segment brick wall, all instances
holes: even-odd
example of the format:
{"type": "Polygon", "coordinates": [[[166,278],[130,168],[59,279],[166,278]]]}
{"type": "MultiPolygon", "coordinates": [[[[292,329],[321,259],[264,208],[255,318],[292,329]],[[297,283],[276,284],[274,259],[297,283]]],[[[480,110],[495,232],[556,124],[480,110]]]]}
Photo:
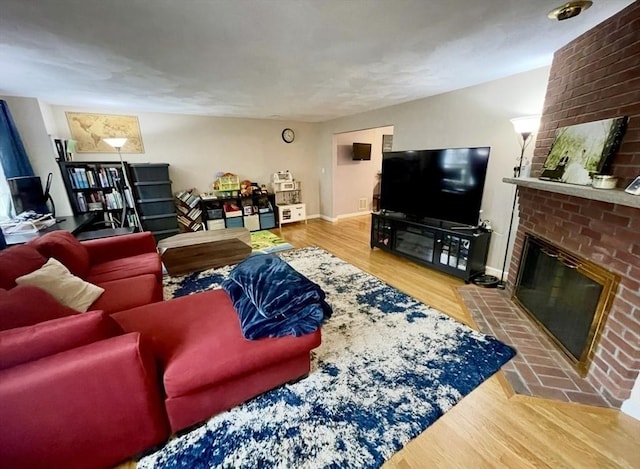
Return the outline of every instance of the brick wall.
{"type": "MultiPolygon", "coordinates": [[[[519,192],[520,224],[518,228],[509,274],[510,283],[514,282],[526,229],[599,264],[620,276],[621,281],[587,377],[613,406],[618,407],[629,395],[640,369],[640,210],[623,206],[531,189],[522,188],[519,192]]],[[[538,176],[551,146],[556,128],[625,115],[630,119],[620,148],[611,165],[611,173],[621,178],[620,186],[625,186],[640,173],[640,2],[635,2],[628,7],[557,51],[552,64],[540,130],[537,137],[532,167],[532,176],[538,176]]]]}

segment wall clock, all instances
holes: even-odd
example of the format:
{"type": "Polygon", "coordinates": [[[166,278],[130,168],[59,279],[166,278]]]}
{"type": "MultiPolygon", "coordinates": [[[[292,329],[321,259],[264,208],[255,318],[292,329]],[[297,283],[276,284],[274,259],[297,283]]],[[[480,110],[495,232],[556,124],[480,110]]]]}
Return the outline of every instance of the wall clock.
{"type": "Polygon", "coordinates": [[[295,135],[294,131],[290,128],[285,128],[282,132],[282,139],[287,143],[291,143],[295,140],[295,135]]]}

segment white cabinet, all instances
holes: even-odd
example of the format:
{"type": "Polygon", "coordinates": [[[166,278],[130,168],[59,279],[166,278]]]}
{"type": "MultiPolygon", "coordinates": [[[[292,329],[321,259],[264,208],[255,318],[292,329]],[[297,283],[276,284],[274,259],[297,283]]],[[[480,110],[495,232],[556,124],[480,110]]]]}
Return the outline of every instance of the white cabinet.
{"type": "Polygon", "coordinates": [[[282,223],[283,224],[300,221],[306,221],[306,204],[302,203],[297,204],[287,205],[277,205],[278,215],[278,223],[281,228],[282,223]]]}
{"type": "Polygon", "coordinates": [[[295,190],[275,191],[275,199],[277,211],[279,228],[284,224],[293,222],[304,221],[306,222],[306,204],[301,202],[301,196],[300,183],[295,181],[295,190]]]}

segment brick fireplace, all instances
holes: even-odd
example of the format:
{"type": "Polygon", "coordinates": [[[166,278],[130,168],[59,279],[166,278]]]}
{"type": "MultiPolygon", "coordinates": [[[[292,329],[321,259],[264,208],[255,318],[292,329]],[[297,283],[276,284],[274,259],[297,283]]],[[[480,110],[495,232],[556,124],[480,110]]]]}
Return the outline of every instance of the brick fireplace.
{"type": "MultiPolygon", "coordinates": [[[[540,188],[519,186],[519,224],[508,275],[510,286],[515,281],[526,230],[599,265],[621,277],[619,285],[586,379],[612,407],[619,407],[629,395],[640,370],[640,208],[631,204],[593,200],[587,191],[579,196],[553,192],[540,188]]],[[[556,128],[614,117],[629,116],[628,126],[619,151],[612,162],[611,173],[620,177],[619,187],[624,187],[640,173],[640,1],[635,3],[557,51],[552,65],[540,130],[537,137],[531,175],[537,177],[552,143],[556,128]]]]}

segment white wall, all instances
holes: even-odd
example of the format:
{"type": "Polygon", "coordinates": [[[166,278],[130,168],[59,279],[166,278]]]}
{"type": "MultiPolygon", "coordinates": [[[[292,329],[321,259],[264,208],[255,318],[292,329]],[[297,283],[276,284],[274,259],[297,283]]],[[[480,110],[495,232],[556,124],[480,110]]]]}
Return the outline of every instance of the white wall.
{"type": "MultiPolygon", "coordinates": [[[[321,195],[320,206],[323,214],[333,218],[334,196],[331,190],[331,182],[334,177],[332,142],[337,134],[355,130],[393,125],[394,130],[393,150],[402,150],[475,146],[491,146],[491,152],[482,205],[482,218],[490,220],[494,228],[488,262],[489,270],[501,269],[504,256],[507,231],[515,187],[502,182],[503,177],[512,176],[513,168],[520,153],[519,137],[514,131],[509,119],[515,117],[541,113],[543,106],[549,74],[549,66],[539,69],[441,95],[322,123],[318,143],[318,167],[321,195]]],[[[531,144],[527,151],[532,152],[535,145],[531,144]]]]}
{"type": "Polygon", "coordinates": [[[382,163],[382,135],[393,134],[393,127],[387,127],[377,128],[344,133],[337,135],[335,139],[336,143],[335,149],[333,186],[334,202],[333,214],[335,218],[360,212],[371,211],[373,190],[378,180],[377,174],[381,171],[382,163]],[[352,156],[352,146],[353,142],[372,143],[371,160],[361,161],[353,161],[352,156]],[[365,198],[369,201],[367,207],[361,211],[358,207],[358,202],[360,198],[365,198]]]}
{"type": "MultiPolygon", "coordinates": [[[[195,187],[201,192],[210,191],[217,172],[231,172],[239,175],[241,180],[248,179],[261,184],[269,184],[272,172],[289,169],[294,177],[302,183],[302,196],[307,205],[307,213],[313,216],[319,213],[318,178],[316,169],[317,125],[304,123],[268,120],[223,118],[214,117],[112,110],[75,108],[60,106],[43,106],[45,116],[50,112],[57,138],[71,138],[65,111],[133,115],[138,117],[145,154],[123,154],[123,160],[132,163],[168,163],[173,191],[195,187]],[[281,133],[284,127],[292,127],[296,134],[295,142],[289,144],[282,141],[281,133]]],[[[82,153],[75,155],[75,161],[117,161],[117,154],[99,153],[82,153]]]]}
{"type": "Polygon", "coordinates": [[[8,103],[9,108],[36,176],[41,177],[43,188],[46,183],[48,173],[52,172],[53,176],[50,192],[56,208],[56,216],[58,217],[72,214],[58,165],[55,160],[55,153],[43,117],[38,100],[34,98],[12,97],[0,97],[8,103]]]}
{"type": "Polygon", "coordinates": [[[640,420],[640,373],[636,378],[636,380],[632,389],[630,397],[622,404],[621,410],[625,413],[639,420],[640,420]]]}
{"type": "MultiPolygon", "coordinates": [[[[519,138],[514,132],[509,119],[518,116],[541,113],[548,80],[549,67],[539,69],[437,96],[317,124],[264,120],[223,118],[110,110],[109,114],[138,115],[145,151],[143,155],[123,155],[130,162],[168,162],[174,190],[195,186],[200,191],[209,190],[216,171],[228,171],[260,183],[267,183],[272,172],[289,169],[301,183],[308,214],[321,214],[330,218],[353,211],[348,207],[343,207],[339,199],[343,189],[342,172],[349,167],[337,164],[337,145],[339,134],[367,129],[393,126],[394,150],[473,146],[492,146],[482,207],[484,219],[490,220],[494,229],[488,261],[489,270],[501,269],[504,255],[507,231],[514,191],[514,186],[502,183],[502,178],[510,176],[520,151],[519,138]],[[296,142],[287,145],[280,139],[283,127],[292,127],[296,132],[296,142]]],[[[70,138],[65,111],[106,112],[101,109],[85,109],[49,106],[29,98],[7,98],[35,169],[41,177],[53,170],[56,177],[52,191],[56,205],[70,212],[47,133],[54,133],[61,138],[70,138]]],[[[114,160],[117,156],[106,154],[81,154],[77,160],[114,160]]],[[[527,151],[532,152],[535,145],[531,144],[527,151]]],[[[347,198],[358,200],[359,194],[347,198]]]]}

